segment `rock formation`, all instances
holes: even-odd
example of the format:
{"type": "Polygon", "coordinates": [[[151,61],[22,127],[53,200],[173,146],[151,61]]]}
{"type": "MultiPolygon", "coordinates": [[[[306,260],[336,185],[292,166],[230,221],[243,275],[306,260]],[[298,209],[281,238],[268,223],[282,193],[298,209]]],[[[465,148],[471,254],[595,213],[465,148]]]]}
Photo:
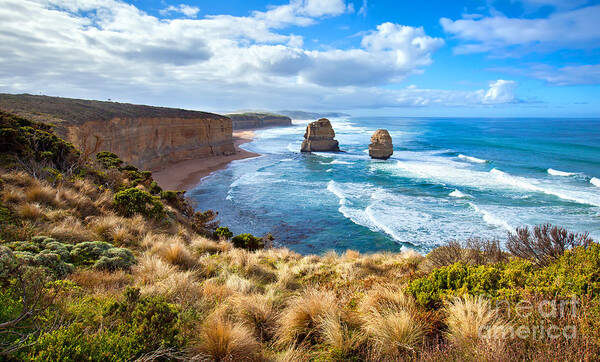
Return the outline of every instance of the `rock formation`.
{"type": "Polygon", "coordinates": [[[292,125],[292,121],[289,117],[281,115],[266,113],[243,113],[241,114],[226,114],[227,117],[231,118],[234,130],[256,128],[283,126],[288,126],[292,125]]]}
{"type": "Polygon", "coordinates": [[[388,131],[384,129],[380,129],[375,132],[371,138],[371,142],[369,146],[369,154],[371,158],[378,159],[382,159],[387,160],[393,153],[393,148],[392,139],[388,131]]]}
{"type": "Polygon", "coordinates": [[[83,151],[93,153],[101,151],[115,152],[121,159],[142,169],[157,170],[171,163],[189,159],[231,154],[235,153],[232,137],[232,123],[229,118],[215,114],[177,109],[136,105],[121,103],[83,100],[41,96],[0,94],[0,108],[27,118],[41,121],[50,119],[56,126],[56,133],[74,144],[83,151]]]}
{"type": "Polygon", "coordinates": [[[304,136],[305,139],[302,144],[301,149],[302,152],[325,152],[330,151],[335,152],[339,151],[339,143],[334,139],[335,133],[328,119],[323,118],[311,123],[307,126],[305,135],[304,136]]]}

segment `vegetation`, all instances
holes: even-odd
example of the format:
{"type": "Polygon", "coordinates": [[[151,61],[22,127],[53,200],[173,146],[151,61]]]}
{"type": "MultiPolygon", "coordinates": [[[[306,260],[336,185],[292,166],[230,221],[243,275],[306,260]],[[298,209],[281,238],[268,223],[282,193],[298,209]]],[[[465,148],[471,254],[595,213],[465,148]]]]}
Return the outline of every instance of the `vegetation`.
{"type": "MultiPolygon", "coordinates": [[[[103,153],[88,160],[56,138],[54,142],[1,150],[0,180],[0,358],[10,360],[120,361],[129,360],[244,360],[291,361],[502,360],[596,360],[600,350],[600,244],[560,228],[541,226],[531,232],[520,229],[509,237],[505,251],[498,241],[473,240],[445,245],[424,256],[415,252],[362,254],[355,251],[302,256],[286,249],[271,247],[272,236],[235,235],[228,228],[217,226],[214,211],[196,211],[183,192],[161,190],[149,173],[135,169],[118,159],[118,155],[103,153]],[[37,158],[58,144],[65,149],[48,158],[37,158]]],[[[3,116],[3,126],[13,138],[29,136],[32,129],[52,135],[51,130],[14,116],[3,116]]]]}

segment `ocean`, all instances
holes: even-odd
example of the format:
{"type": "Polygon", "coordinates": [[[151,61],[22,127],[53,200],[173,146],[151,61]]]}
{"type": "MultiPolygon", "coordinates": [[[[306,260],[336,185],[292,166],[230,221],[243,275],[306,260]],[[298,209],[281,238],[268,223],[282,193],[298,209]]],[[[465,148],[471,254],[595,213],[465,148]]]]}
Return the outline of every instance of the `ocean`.
{"type": "Polygon", "coordinates": [[[550,119],[420,118],[367,117],[331,120],[343,153],[321,153],[303,154],[299,151],[307,122],[295,122],[293,126],[255,131],[257,138],[241,147],[263,155],[257,158],[235,161],[226,168],[210,175],[188,193],[200,208],[218,211],[221,225],[227,226],[235,233],[249,232],[256,235],[273,234],[276,244],[304,254],[351,249],[362,252],[399,251],[408,248],[425,253],[452,240],[465,240],[475,237],[505,241],[508,232],[518,227],[550,223],[578,232],[589,232],[591,237],[600,242],[600,119],[550,119]],[[370,160],[367,150],[371,135],[378,128],[387,129],[393,138],[394,154],[389,160],[370,160]]]}

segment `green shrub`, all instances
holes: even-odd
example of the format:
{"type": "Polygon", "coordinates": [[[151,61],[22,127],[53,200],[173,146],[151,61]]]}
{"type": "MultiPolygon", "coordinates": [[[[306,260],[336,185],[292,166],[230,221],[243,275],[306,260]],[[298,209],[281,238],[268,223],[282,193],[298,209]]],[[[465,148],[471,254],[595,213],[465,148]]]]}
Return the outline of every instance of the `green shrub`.
{"type": "Polygon", "coordinates": [[[51,272],[56,277],[61,279],[73,271],[75,266],[93,267],[97,269],[113,271],[119,269],[127,270],[135,263],[135,258],[130,250],[123,248],[116,248],[112,244],[98,241],[90,242],[84,242],[73,245],[59,242],[54,239],[43,236],[36,236],[29,242],[13,242],[4,244],[4,248],[10,250],[16,258],[19,263],[30,266],[42,267],[51,272]]]}
{"type": "Polygon", "coordinates": [[[218,227],[213,234],[213,238],[218,239],[222,238],[226,239],[230,239],[233,235],[233,234],[229,229],[228,227],[218,227]]]}
{"type": "Polygon", "coordinates": [[[240,248],[246,249],[252,251],[256,250],[263,249],[265,245],[263,239],[254,236],[248,233],[244,233],[236,236],[232,238],[232,242],[235,247],[240,248]]]}
{"type": "Polygon", "coordinates": [[[115,154],[111,152],[109,152],[103,151],[105,152],[100,152],[96,155],[96,159],[106,168],[119,168],[124,162],[115,154]]]}
{"type": "Polygon", "coordinates": [[[117,210],[123,215],[129,217],[137,213],[141,214],[148,217],[159,219],[165,217],[165,212],[164,207],[161,202],[145,191],[134,188],[130,188],[114,194],[114,204],[117,210]]]}
{"type": "Polygon", "coordinates": [[[156,195],[161,194],[162,190],[163,191],[156,181],[152,181],[150,185],[150,186],[149,190],[151,194],[156,195]]]}
{"type": "Polygon", "coordinates": [[[13,271],[17,268],[18,262],[16,258],[11,249],[5,246],[0,245],[0,284],[6,283],[12,275],[13,271]]]}
{"type": "Polygon", "coordinates": [[[141,297],[138,289],[128,287],[125,293],[125,300],[114,303],[108,307],[105,313],[106,318],[117,320],[116,329],[123,335],[128,335],[135,338],[137,346],[144,352],[152,351],[162,347],[173,347],[178,346],[178,338],[179,331],[178,327],[179,313],[175,305],[166,302],[157,297],[141,297]]]}
{"type": "Polygon", "coordinates": [[[76,244],[70,253],[71,260],[78,265],[88,265],[98,269],[114,270],[119,269],[129,269],[135,262],[135,258],[130,250],[123,248],[115,248],[112,244],[95,240],[94,242],[85,242],[76,244]]]}

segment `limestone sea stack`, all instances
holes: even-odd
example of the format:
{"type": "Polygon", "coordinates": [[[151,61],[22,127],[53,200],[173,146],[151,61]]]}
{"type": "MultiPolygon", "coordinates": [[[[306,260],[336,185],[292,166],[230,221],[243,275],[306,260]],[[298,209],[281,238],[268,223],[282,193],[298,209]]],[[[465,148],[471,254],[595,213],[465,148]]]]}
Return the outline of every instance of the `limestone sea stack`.
{"type": "Polygon", "coordinates": [[[388,131],[384,129],[378,129],[371,138],[371,142],[369,146],[369,154],[371,158],[376,159],[382,159],[387,160],[393,153],[393,148],[392,139],[388,131]]]}
{"type": "Polygon", "coordinates": [[[308,124],[304,137],[305,139],[302,144],[301,149],[302,152],[336,152],[340,151],[338,141],[334,139],[335,133],[329,120],[325,118],[323,118],[308,124]]]}

